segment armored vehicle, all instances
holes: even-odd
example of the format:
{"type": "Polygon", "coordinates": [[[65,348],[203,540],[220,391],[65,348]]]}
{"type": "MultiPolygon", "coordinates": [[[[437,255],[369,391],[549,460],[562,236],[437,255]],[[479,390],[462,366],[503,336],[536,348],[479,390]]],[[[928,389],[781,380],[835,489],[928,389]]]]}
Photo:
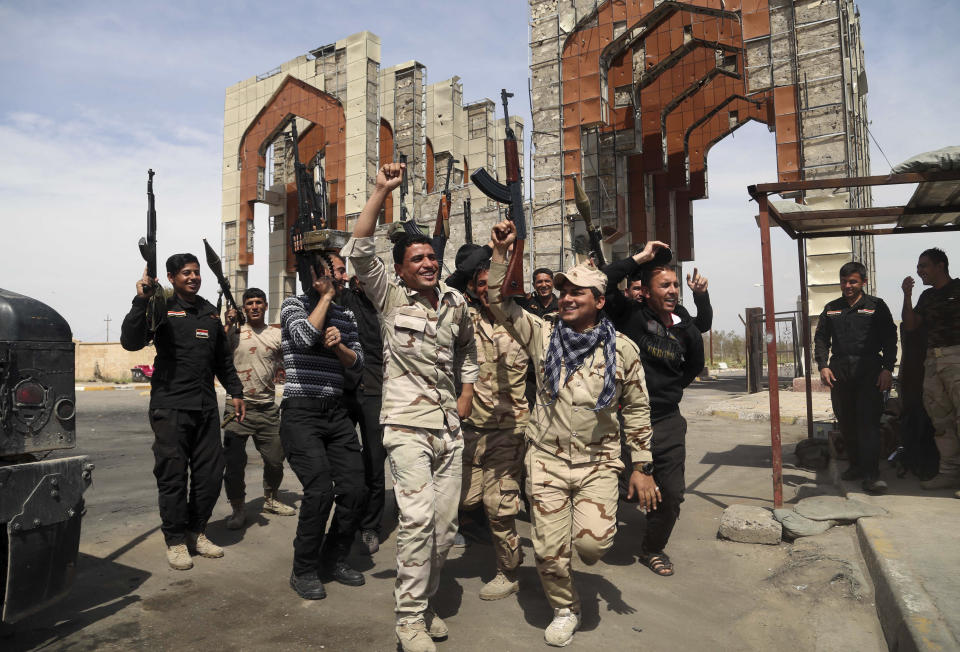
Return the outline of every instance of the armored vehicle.
{"type": "Polygon", "coordinates": [[[40,610],[65,595],[74,578],[77,559],[82,515],[84,511],[83,493],[90,483],[93,466],[85,456],[44,459],[54,452],[75,447],[75,420],[74,347],[70,326],[54,309],[34,299],[0,289],[0,529],[0,604],[3,622],[14,622],[40,610]]]}

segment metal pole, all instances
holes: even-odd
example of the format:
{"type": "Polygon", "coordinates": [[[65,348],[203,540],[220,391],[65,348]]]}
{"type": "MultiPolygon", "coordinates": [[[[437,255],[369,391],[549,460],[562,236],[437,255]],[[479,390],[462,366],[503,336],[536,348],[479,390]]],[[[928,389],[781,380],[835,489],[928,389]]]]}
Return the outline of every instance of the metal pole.
{"type": "Polygon", "coordinates": [[[772,264],[767,196],[763,193],[758,201],[760,211],[758,220],[761,233],[761,245],[763,277],[765,323],[765,338],[767,349],[771,441],[773,493],[775,509],[782,507],[783,501],[782,476],[782,460],[779,397],[779,383],[777,357],[772,264]]]}
{"type": "Polygon", "coordinates": [[[802,237],[797,240],[800,277],[801,301],[801,329],[803,341],[804,368],[807,423],[807,432],[808,438],[813,438],[814,429],[813,424],[812,394],[811,379],[812,374],[811,365],[811,346],[810,323],[807,280],[806,250],[805,241],[802,237]]]}
{"type": "Polygon", "coordinates": [[[714,367],[714,352],[713,343],[712,328],[709,332],[710,359],[710,364],[711,368],[714,367]]]}

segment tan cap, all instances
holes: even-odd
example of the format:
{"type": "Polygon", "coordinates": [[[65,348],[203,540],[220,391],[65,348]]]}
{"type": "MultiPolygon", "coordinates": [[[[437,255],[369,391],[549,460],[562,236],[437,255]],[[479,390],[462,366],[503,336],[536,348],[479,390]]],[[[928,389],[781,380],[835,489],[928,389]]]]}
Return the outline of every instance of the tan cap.
{"type": "Polygon", "coordinates": [[[605,294],[607,283],[607,276],[595,266],[591,259],[575,266],[564,272],[556,273],[554,277],[554,285],[560,287],[564,282],[568,282],[574,285],[587,288],[596,288],[601,294],[605,294]]]}

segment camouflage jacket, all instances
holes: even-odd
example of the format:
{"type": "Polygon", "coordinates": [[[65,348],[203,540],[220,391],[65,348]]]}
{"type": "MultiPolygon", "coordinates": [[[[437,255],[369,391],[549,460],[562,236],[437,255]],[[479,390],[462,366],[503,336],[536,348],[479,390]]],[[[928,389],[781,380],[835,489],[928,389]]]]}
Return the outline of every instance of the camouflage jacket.
{"type": "Polygon", "coordinates": [[[400,282],[389,282],[385,265],[375,254],[374,238],[350,238],[341,251],[341,255],[347,257],[364,286],[364,292],[381,316],[381,330],[383,337],[383,384],[381,424],[419,428],[442,429],[445,421],[451,428],[459,425],[454,378],[458,377],[461,383],[476,383],[478,372],[474,329],[467,304],[462,294],[440,282],[438,286],[438,309],[434,310],[429,301],[400,282]]]}
{"type": "MultiPolygon", "coordinates": [[[[495,317],[524,348],[535,366],[537,385],[537,397],[533,415],[526,429],[526,438],[543,450],[575,464],[617,459],[621,456],[617,406],[621,406],[626,442],[630,449],[634,463],[652,461],[650,410],[642,366],[637,345],[618,331],[616,343],[616,395],[611,405],[599,411],[594,409],[603,384],[605,363],[601,345],[562,386],[555,400],[551,400],[545,383],[544,362],[556,315],[540,318],[522,309],[511,299],[503,300],[500,293],[507,265],[491,262],[488,285],[490,307],[495,317]]],[[[563,369],[561,379],[567,375],[563,369]]]]}
{"type": "Polygon", "coordinates": [[[465,422],[477,429],[505,429],[525,426],[529,418],[529,408],[525,395],[526,377],[530,358],[520,345],[510,335],[502,324],[491,324],[483,315],[481,311],[471,307],[470,312],[474,325],[479,373],[474,389],[473,407],[471,415],[465,422]]]}

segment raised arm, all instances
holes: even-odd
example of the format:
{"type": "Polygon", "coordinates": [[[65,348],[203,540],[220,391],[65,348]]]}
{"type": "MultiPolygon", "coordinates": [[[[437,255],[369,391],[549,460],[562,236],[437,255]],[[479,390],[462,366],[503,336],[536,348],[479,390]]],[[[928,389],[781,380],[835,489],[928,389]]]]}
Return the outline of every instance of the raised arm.
{"type": "Polygon", "coordinates": [[[488,293],[489,307],[497,323],[502,323],[508,332],[523,348],[534,364],[538,364],[542,354],[541,337],[544,321],[521,308],[513,299],[502,297],[501,289],[505,280],[507,268],[507,250],[516,237],[515,227],[511,221],[505,220],[493,227],[493,250],[488,280],[488,293]]]}
{"type": "Polygon", "coordinates": [[[120,339],[122,348],[128,351],[139,351],[148,343],[150,337],[147,326],[146,312],[148,304],[153,292],[152,280],[144,269],[143,277],[136,284],[137,295],[133,298],[131,309],[124,318],[121,327],[121,335],[120,339]]]}
{"type": "Polygon", "coordinates": [[[913,331],[922,325],[922,320],[920,316],[914,309],[912,302],[912,293],[915,282],[910,275],[903,280],[901,288],[903,292],[903,305],[901,314],[902,322],[905,331],[913,331]]]}

